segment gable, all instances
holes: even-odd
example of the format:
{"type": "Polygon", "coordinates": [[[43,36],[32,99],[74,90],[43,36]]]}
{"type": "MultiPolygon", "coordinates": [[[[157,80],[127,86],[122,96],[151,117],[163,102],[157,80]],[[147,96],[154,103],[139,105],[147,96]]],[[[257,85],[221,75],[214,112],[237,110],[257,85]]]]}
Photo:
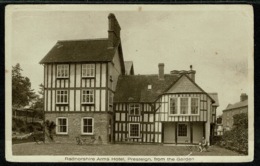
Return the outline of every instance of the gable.
{"type": "Polygon", "coordinates": [[[203,92],[199,87],[194,84],[191,80],[186,77],[188,76],[182,76],[166,93],[176,93],[191,92],[203,92]]]}

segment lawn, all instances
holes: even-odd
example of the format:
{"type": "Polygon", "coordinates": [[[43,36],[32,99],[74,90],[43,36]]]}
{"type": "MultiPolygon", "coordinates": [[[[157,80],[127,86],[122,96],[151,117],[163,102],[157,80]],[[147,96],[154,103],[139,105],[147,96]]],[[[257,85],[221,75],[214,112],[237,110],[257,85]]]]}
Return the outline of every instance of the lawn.
{"type": "Polygon", "coordinates": [[[145,156],[143,155],[152,156],[188,156],[186,155],[195,156],[234,156],[243,155],[236,152],[231,151],[226,149],[215,146],[211,146],[208,152],[200,152],[193,150],[192,152],[185,146],[176,146],[154,145],[141,145],[133,144],[135,145],[127,144],[119,144],[97,145],[87,145],[65,144],[53,143],[45,144],[25,143],[20,144],[14,144],[12,148],[13,150],[13,155],[108,155],[125,156],[129,155],[138,156],[145,156]]]}

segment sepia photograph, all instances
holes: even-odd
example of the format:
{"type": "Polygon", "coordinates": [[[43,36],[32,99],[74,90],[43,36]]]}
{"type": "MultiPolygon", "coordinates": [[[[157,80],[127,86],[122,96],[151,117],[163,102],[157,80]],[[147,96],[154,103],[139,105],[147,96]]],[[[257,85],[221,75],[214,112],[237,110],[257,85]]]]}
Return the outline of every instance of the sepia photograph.
{"type": "Polygon", "coordinates": [[[7,5],[5,15],[5,20],[6,110],[6,157],[7,161],[24,162],[147,162],[248,162],[253,160],[254,152],[254,51],[253,8],[249,5],[86,5],[7,5]]]}

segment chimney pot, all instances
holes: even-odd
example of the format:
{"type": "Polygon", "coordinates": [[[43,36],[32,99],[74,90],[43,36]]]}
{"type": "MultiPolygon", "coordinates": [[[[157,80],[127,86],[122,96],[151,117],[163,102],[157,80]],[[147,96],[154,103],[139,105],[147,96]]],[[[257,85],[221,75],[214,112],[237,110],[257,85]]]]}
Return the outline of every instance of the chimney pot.
{"type": "Polygon", "coordinates": [[[242,93],[240,97],[240,100],[241,102],[247,100],[248,99],[248,95],[246,93],[242,93]]]}
{"type": "Polygon", "coordinates": [[[191,69],[193,69],[193,67],[194,66],[190,65],[190,71],[188,71],[188,75],[195,83],[195,77],[196,71],[191,69]]]}
{"type": "Polygon", "coordinates": [[[159,76],[158,74],[159,80],[164,80],[164,63],[160,63],[158,64],[159,72],[159,76]]]}

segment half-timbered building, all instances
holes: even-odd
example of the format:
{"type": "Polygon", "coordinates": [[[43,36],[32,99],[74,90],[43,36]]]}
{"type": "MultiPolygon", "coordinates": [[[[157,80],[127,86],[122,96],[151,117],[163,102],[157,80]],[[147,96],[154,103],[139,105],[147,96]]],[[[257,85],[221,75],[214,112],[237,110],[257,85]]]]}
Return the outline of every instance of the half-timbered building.
{"type": "Polygon", "coordinates": [[[188,71],[179,71],[175,70],[168,74],[164,74],[164,64],[159,64],[159,73],[155,75],[125,75],[119,76],[118,83],[115,95],[114,102],[115,121],[114,136],[115,142],[131,142],[154,143],[167,143],[171,144],[188,143],[198,143],[204,136],[210,143],[210,139],[214,132],[214,126],[216,118],[216,109],[218,106],[216,93],[208,94],[200,87],[195,82],[195,72],[192,68],[188,71]]]}
{"type": "Polygon", "coordinates": [[[128,61],[124,62],[122,47],[120,37],[120,26],[114,14],[109,14],[108,18],[109,22],[108,34],[108,38],[100,39],[78,40],[58,41],[54,46],[40,62],[44,67],[44,104],[45,120],[54,121],[56,124],[55,140],[61,142],[75,142],[75,137],[79,136],[88,139],[100,140],[97,142],[107,143],[111,142],[120,143],[124,142],[161,143],[198,143],[203,136],[209,141],[213,132],[212,127],[215,123],[217,103],[216,105],[217,94],[211,94],[207,93],[195,83],[195,72],[192,68],[188,71],[179,71],[175,70],[168,74],[164,74],[164,64],[159,63],[159,73],[152,75],[134,75],[134,71],[133,62],[128,61]]]}
{"type": "MultiPolygon", "coordinates": [[[[62,142],[75,142],[75,137],[78,136],[99,140],[104,143],[111,142],[113,134],[113,99],[118,78],[119,75],[123,75],[126,73],[124,65],[123,55],[120,37],[120,31],[121,29],[113,13],[108,16],[109,23],[108,38],[100,39],[80,40],[58,41],[55,45],[41,61],[40,63],[44,65],[44,102],[45,120],[53,121],[57,124],[56,129],[55,140],[62,142]]],[[[130,74],[133,73],[132,65],[130,64],[129,71],[126,71],[130,74]]]]}

